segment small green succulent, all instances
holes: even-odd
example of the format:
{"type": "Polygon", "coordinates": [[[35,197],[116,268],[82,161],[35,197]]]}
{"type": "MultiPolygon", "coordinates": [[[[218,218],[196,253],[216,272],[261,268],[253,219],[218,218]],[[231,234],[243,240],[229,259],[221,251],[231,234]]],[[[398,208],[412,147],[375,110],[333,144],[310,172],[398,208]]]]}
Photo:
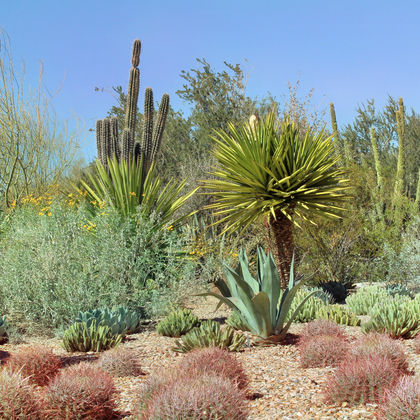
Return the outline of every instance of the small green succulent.
{"type": "Polygon", "coordinates": [[[81,352],[87,352],[91,351],[98,352],[107,350],[116,346],[122,341],[122,336],[118,334],[114,334],[111,329],[111,328],[105,325],[98,325],[96,319],[92,319],[89,325],[85,322],[76,322],[64,332],[63,341],[63,345],[64,349],[70,352],[80,351],[81,352]]]}
{"type": "Polygon", "coordinates": [[[243,334],[235,333],[234,329],[228,326],[223,329],[220,328],[220,324],[218,322],[211,320],[203,322],[200,327],[195,327],[185,335],[181,337],[181,341],[177,340],[175,342],[176,346],[172,349],[177,352],[185,353],[198,348],[217,347],[231,351],[240,351],[245,343],[246,338],[243,334]]]}
{"type": "Polygon", "coordinates": [[[226,324],[233,328],[234,330],[245,331],[249,331],[249,329],[248,325],[245,320],[238,312],[234,311],[233,311],[231,315],[228,316],[226,320],[226,324]]]}
{"type": "Polygon", "coordinates": [[[362,332],[367,333],[373,331],[389,334],[392,338],[413,338],[420,330],[420,298],[416,298],[412,301],[409,297],[395,296],[397,297],[387,299],[376,304],[370,312],[371,318],[367,323],[362,326],[362,332]]]}
{"type": "Polygon", "coordinates": [[[322,307],[318,310],[316,318],[321,319],[329,320],[334,322],[338,324],[352,326],[358,326],[362,323],[353,312],[346,308],[337,304],[329,305],[322,307]]]}
{"type": "Polygon", "coordinates": [[[0,344],[6,343],[8,339],[7,328],[7,321],[5,316],[0,316],[0,344]]]}
{"type": "Polygon", "coordinates": [[[372,309],[377,302],[380,302],[389,297],[389,293],[382,287],[375,285],[371,286],[366,286],[361,288],[355,293],[346,298],[346,303],[350,310],[354,312],[357,315],[368,315],[370,310],[372,309]]]}
{"type": "Polygon", "coordinates": [[[90,310],[85,312],[80,312],[74,322],[84,322],[89,326],[94,319],[98,325],[108,326],[114,334],[119,334],[123,335],[135,333],[139,330],[141,318],[138,312],[129,309],[123,306],[119,307],[114,307],[111,309],[107,308],[90,310]]]}
{"type": "Polygon", "coordinates": [[[320,288],[309,288],[303,287],[298,290],[292,302],[290,310],[289,315],[286,319],[289,319],[290,314],[293,314],[302,301],[306,298],[306,296],[316,291],[316,293],[306,300],[304,304],[298,312],[294,320],[294,322],[300,323],[309,322],[316,319],[317,313],[319,309],[327,305],[331,300],[331,296],[320,288]]]}
{"type": "Polygon", "coordinates": [[[189,332],[191,329],[200,325],[200,321],[198,317],[193,314],[189,309],[180,309],[172,312],[167,316],[160,322],[158,324],[156,328],[158,333],[164,336],[173,337],[179,337],[189,332]]]}

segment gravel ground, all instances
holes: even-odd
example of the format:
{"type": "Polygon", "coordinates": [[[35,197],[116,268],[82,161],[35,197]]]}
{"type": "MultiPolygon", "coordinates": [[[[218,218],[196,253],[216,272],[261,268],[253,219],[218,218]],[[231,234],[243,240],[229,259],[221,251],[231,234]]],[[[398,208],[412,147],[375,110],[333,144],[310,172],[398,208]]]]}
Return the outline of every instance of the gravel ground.
{"type": "MultiPolygon", "coordinates": [[[[295,344],[284,344],[268,347],[251,347],[237,354],[238,359],[242,362],[249,377],[251,390],[256,396],[250,403],[251,412],[249,418],[261,420],[270,419],[311,419],[316,420],[343,419],[375,419],[376,404],[369,404],[349,407],[345,402],[340,406],[328,405],[323,402],[323,387],[328,375],[334,370],[330,368],[321,368],[303,369],[299,367],[299,355],[295,344]]],[[[121,345],[138,352],[142,367],[146,375],[135,378],[117,378],[116,383],[121,393],[118,406],[128,419],[135,397],[135,392],[139,385],[145,381],[148,375],[162,368],[171,369],[183,355],[173,352],[174,339],[160,336],[154,330],[153,325],[142,332],[131,336],[121,345]]],[[[188,305],[202,319],[223,318],[229,315],[229,311],[222,308],[215,313],[216,300],[209,297],[205,302],[202,298],[188,305]]],[[[55,339],[31,339],[29,343],[40,342],[53,347],[55,352],[64,357],[67,364],[88,358],[93,361],[97,358],[94,354],[68,354],[60,346],[60,342],[55,339]]],[[[415,354],[412,340],[403,341],[410,363],[410,368],[420,375],[420,356],[415,354]]],[[[17,348],[28,344],[13,345],[6,344],[0,347],[0,359],[17,348]]],[[[362,335],[359,327],[344,327],[349,336],[356,337],[362,335]]],[[[299,334],[303,325],[296,324],[291,327],[291,334],[299,334]]]]}

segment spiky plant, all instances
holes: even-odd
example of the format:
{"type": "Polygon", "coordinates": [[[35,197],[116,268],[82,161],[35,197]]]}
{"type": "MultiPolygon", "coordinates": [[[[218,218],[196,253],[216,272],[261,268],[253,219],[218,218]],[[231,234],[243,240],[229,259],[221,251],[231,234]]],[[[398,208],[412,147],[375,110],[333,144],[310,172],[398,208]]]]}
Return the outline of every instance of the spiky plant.
{"type": "Polygon", "coordinates": [[[136,141],[135,137],[140,73],[138,68],[141,45],[139,40],[134,41],[125,115],[125,126],[120,137],[117,118],[112,117],[97,121],[96,127],[97,147],[98,159],[94,173],[87,172],[88,180],[81,180],[82,185],[87,191],[89,201],[100,203],[104,202],[121,212],[125,216],[136,213],[137,206],[141,205],[148,215],[153,211],[162,215],[163,220],[158,227],[162,227],[187,200],[196,190],[184,196],[179,196],[180,191],[184,188],[186,182],[179,182],[172,180],[164,187],[157,175],[154,164],[155,158],[160,146],[169,108],[169,98],[167,94],[163,95],[157,114],[156,123],[154,119],[153,90],[147,87],[145,92],[143,136],[141,141],[136,141]]]}
{"type": "Polygon", "coordinates": [[[309,130],[303,135],[295,124],[287,120],[280,123],[272,112],[266,118],[254,123],[236,127],[230,123],[229,132],[219,131],[215,137],[215,156],[220,166],[213,174],[216,178],[204,182],[211,191],[215,201],[207,207],[215,210],[216,215],[222,216],[218,222],[226,224],[224,231],[232,233],[238,230],[244,230],[253,223],[265,219],[269,240],[281,277],[281,285],[283,289],[287,287],[294,248],[293,225],[299,226],[296,217],[314,222],[314,216],[339,218],[342,208],[332,203],[345,200],[347,186],[344,177],[344,170],[337,166],[340,157],[335,153],[332,137],[327,137],[324,132],[314,133],[309,130]]]}

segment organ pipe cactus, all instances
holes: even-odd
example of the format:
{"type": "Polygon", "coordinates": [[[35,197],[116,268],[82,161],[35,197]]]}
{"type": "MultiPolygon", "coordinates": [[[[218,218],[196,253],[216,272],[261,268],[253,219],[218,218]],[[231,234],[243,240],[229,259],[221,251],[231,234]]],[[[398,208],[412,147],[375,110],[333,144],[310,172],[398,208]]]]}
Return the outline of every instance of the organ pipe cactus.
{"type": "Polygon", "coordinates": [[[141,41],[136,39],[133,46],[132,61],[132,66],[130,73],[128,90],[125,113],[125,126],[122,131],[120,140],[117,118],[112,117],[97,121],[96,127],[97,149],[98,159],[106,168],[108,165],[108,161],[115,156],[119,163],[123,158],[127,163],[134,160],[138,163],[143,162],[144,167],[143,176],[145,177],[159,149],[164,129],[169,108],[169,96],[164,93],[158,111],[155,126],[153,120],[154,111],[153,96],[153,92],[151,88],[146,88],[145,94],[144,113],[144,123],[142,141],[137,143],[136,139],[137,105],[138,101],[140,82],[140,71],[138,67],[140,61],[141,41]]]}

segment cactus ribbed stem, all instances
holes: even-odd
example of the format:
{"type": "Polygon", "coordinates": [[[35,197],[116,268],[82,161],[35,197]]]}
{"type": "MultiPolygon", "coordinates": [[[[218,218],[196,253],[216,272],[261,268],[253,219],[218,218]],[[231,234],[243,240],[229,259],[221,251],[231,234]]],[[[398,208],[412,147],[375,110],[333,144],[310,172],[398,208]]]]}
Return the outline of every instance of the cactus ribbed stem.
{"type": "Polygon", "coordinates": [[[102,146],[103,136],[103,121],[101,120],[97,120],[96,125],[96,135],[97,153],[97,157],[102,163],[103,161],[103,150],[102,146]]]}
{"type": "Polygon", "coordinates": [[[155,160],[158,151],[160,147],[162,137],[169,109],[169,94],[164,94],[161,100],[161,102],[159,107],[157,120],[155,129],[153,137],[153,147],[152,152],[150,158],[152,161],[155,160]]]}
{"type": "Polygon", "coordinates": [[[150,161],[151,154],[152,150],[153,130],[153,121],[154,111],[153,96],[153,92],[151,88],[146,88],[145,92],[144,111],[143,141],[142,146],[144,157],[147,162],[150,161]]]}
{"type": "Polygon", "coordinates": [[[416,195],[415,201],[416,207],[416,209],[419,209],[420,203],[420,168],[419,168],[417,184],[416,195]]]}
{"type": "Polygon", "coordinates": [[[96,126],[96,137],[97,143],[98,159],[105,167],[109,158],[115,156],[118,162],[123,159],[130,163],[134,157],[139,162],[143,156],[146,170],[143,175],[144,177],[147,171],[155,157],[160,145],[163,132],[169,107],[169,97],[166,93],[162,99],[158,114],[155,131],[153,121],[154,114],[153,93],[152,88],[147,88],[145,94],[144,129],[142,143],[135,141],[136,131],[137,107],[140,84],[140,72],[138,68],[140,61],[141,44],[140,40],[135,40],[133,46],[130,74],[125,113],[125,125],[122,135],[121,142],[118,134],[118,123],[116,117],[106,118],[103,120],[98,120],[96,126]]]}
{"type": "Polygon", "coordinates": [[[377,176],[377,183],[378,189],[379,191],[383,191],[383,174],[382,165],[380,161],[378,146],[377,141],[376,131],[374,127],[372,127],[371,130],[371,140],[376,170],[377,176]]]}
{"type": "Polygon", "coordinates": [[[396,199],[403,194],[404,189],[405,169],[405,116],[404,105],[401,97],[399,100],[399,108],[396,112],[397,129],[398,139],[399,140],[397,169],[395,185],[394,194],[396,199]]]}

